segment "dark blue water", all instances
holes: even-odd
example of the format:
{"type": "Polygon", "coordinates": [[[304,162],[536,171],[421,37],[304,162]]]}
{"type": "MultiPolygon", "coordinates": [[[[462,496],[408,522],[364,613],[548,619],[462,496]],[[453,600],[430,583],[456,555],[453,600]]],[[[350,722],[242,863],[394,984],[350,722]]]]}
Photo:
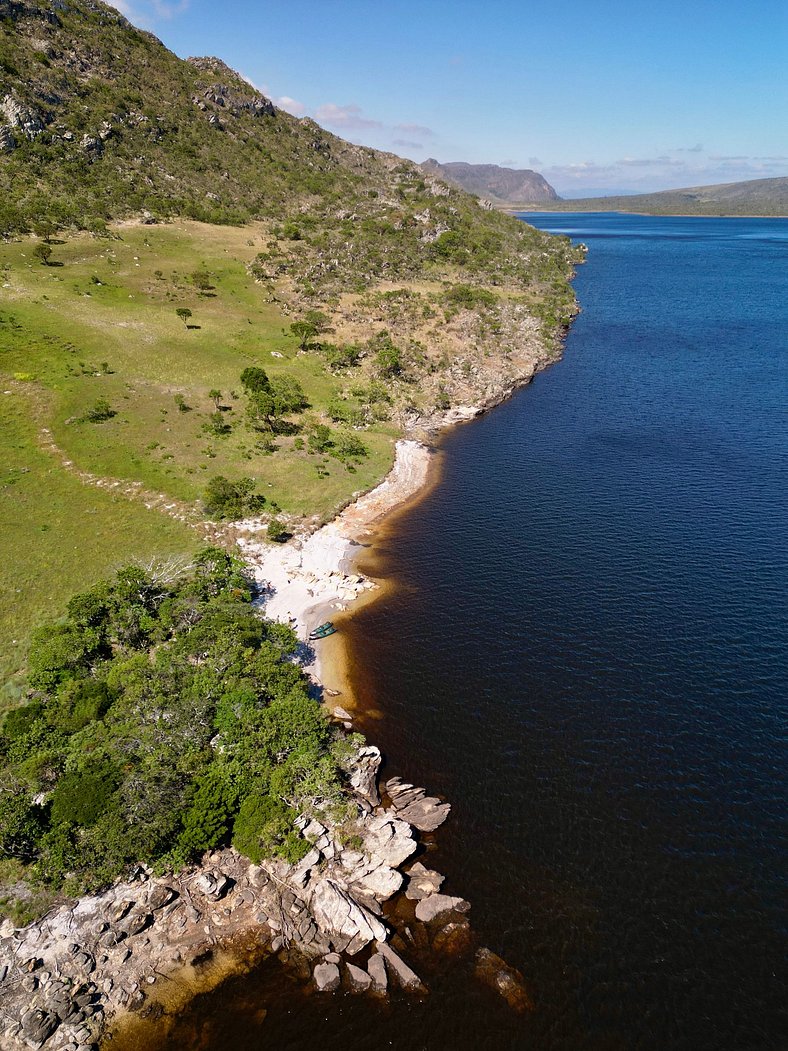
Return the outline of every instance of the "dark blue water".
{"type": "Polygon", "coordinates": [[[577,274],[576,289],[583,311],[568,336],[565,358],[504,406],[445,438],[443,483],[384,534],[373,567],[398,585],[387,598],[354,617],[351,639],[361,693],[384,713],[365,728],[388,754],[390,769],[448,795],[455,807],[429,860],[449,875],[447,890],[470,897],[477,937],[526,974],[538,1006],[533,1016],[518,1019],[461,968],[430,976],[431,994],[424,1003],[398,1001],[388,1009],[351,999],[272,997],[273,970],[222,993],[200,1046],[365,1049],[530,1049],[542,1051],[774,1051],[785,1046],[785,736],[788,683],[788,339],[788,220],[655,218],[620,215],[543,215],[530,220],[589,244],[588,262],[577,274]],[[242,1004],[263,1001],[270,1011],[261,1032],[244,1027],[242,1004]]]}
{"type": "Polygon", "coordinates": [[[568,338],[565,358],[505,406],[448,436],[442,486],[393,529],[381,552],[380,567],[402,586],[394,596],[356,618],[356,652],[387,718],[373,732],[407,775],[426,776],[455,802],[454,820],[441,836],[452,885],[472,897],[476,927],[538,986],[539,1018],[517,1035],[488,1034],[481,1018],[468,1017],[466,1047],[701,1049],[774,1049],[788,1045],[780,1007],[784,1000],[785,744],[788,650],[788,220],[663,218],[619,215],[543,215],[530,220],[588,244],[588,263],[577,272],[576,291],[583,310],[568,338]]]}

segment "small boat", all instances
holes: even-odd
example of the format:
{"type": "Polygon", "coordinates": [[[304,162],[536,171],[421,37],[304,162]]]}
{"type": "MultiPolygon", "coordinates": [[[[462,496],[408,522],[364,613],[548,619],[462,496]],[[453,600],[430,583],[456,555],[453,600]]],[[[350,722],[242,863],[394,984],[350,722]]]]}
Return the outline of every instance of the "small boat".
{"type": "Polygon", "coordinates": [[[315,641],[327,637],[335,633],[336,629],[331,621],[327,621],[309,633],[309,641],[315,641]]]}

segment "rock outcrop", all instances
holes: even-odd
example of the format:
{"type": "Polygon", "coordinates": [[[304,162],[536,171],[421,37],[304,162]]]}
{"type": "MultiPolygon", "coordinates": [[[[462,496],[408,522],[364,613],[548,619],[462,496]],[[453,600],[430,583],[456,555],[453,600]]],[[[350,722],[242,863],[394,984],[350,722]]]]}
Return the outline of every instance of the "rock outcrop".
{"type": "Polygon", "coordinates": [[[386,782],[385,788],[399,817],[422,832],[431,832],[440,826],[447,818],[451,808],[450,804],[426,795],[426,790],[407,783],[403,783],[400,778],[393,778],[386,782]]]}
{"type": "MultiPolygon", "coordinates": [[[[399,866],[418,849],[413,827],[401,816],[405,808],[390,811],[380,806],[376,778],[381,756],[376,748],[363,747],[350,771],[358,817],[349,827],[334,828],[329,819],[299,818],[297,825],[312,847],[300,862],[267,861],[257,866],[231,848],[209,852],[200,866],[160,879],[143,867],[102,894],[61,905],[40,922],[18,930],[7,920],[0,928],[0,994],[5,1009],[0,1022],[0,1047],[5,1051],[41,1048],[47,1051],[89,1047],[101,1038],[108,1021],[118,1014],[141,1006],[168,972],[199,959],[233,937],[254,931],[257,941],[311,963],[309,971],[316,989],[325,994],[339,989],[344,972],[350,990],[385,995],[392,985],[409,992],[425,992],[423,983],[408,963],[388,946],[389,930],[380,906],[404,884],[399,866]],[[346,959],[374,944],[366,970],[346,959]]],[[[467,902],[436,893],[444,878],[417,863],[411,867],[408,886],[423,896],[416,903],[433,917],[468,908],[467,902]]]]}

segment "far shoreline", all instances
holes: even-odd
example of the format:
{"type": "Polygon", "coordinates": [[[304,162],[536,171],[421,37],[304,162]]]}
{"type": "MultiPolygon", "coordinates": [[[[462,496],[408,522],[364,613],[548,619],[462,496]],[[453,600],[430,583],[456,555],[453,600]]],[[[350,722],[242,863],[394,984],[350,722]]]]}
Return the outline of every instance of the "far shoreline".
{"type": "Polygon", "coordinates": [[[651,212],[608,208],[581,209],[550,209],[530,207],[526,208],[516,208],[504,207],[499,210],[516,217],[529,214],[571,215],[598,215],[602,214],[621,215],[631,215],[644,217],[663,218],[730,219],[788,219],[788,214],[735,214],[723,213],[719,214],[699,213],[664,212],[651,212]]]}

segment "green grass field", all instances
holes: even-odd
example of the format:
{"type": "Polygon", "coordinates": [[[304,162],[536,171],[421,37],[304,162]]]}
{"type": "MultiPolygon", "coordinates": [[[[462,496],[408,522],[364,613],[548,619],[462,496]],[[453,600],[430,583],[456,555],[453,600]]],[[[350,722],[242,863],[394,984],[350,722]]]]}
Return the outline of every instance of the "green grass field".
{"type": "Polygon", "coordinates": [[[276,437],[277,452],[266,452],[244,422],[240,372],[249,365],[262,366],[272,377],[284,372],[297,376],[316,416],[338,386],[317,355],[300,353],[285,318],[248,274],[245,266],[262,249],[262,231],[254,227],[232,228],[180,222],[165,226],[122,226],[111,240],[80,235],[54,246],[50,266],[33,257],[34,240],[0,244],[0,386],[2,481],[0,489],[2,588],[0,595],[0,671],[15,678],[23,664],[25,641],[31,627],[43,618],[59,614],[67,597],[122,562],[193,550],[201,540],[197,533],[162,512],[80,481],[77,471],[141,485],[146,489],[198,507],[207,480],[214,475],[255,478],[260,492],[290,515],[324,517],[385,475],[393,457],[394,425],[380,422],[362,433],[370,454],[351,473],[342,463],[295,448],[295,437],[276,437]],[[225,438],[205,434],[204,427],[215,407],[210,390],[221,390],[222,416],[233,428],[225,438]],[[117,414],[101,423],[76,422],[102,398],[117,414]],[[43,447],[42,427],[74,467],[65,470],[59,456],[43,447]],[[200,293],[190,276],[197,271],[208,272],[211,287],[200,293]],[[179,306],[192,310],[189,327],[175,314],[179,306]],[[175,400],[180,394],[190,411],[180,411],[175,400]]]}

